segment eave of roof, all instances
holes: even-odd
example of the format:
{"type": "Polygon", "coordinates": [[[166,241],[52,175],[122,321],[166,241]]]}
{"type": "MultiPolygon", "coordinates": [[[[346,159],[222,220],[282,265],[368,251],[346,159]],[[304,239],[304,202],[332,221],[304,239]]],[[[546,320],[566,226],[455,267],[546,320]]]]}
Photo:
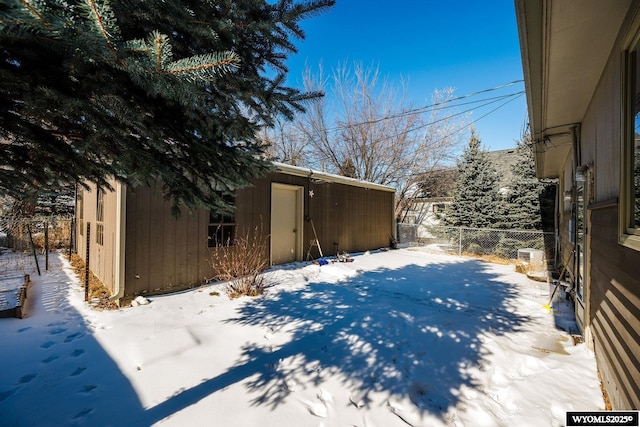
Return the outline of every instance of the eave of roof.
{"type": "Polygon", "coordinates": [[[299,167],[277,162],[272,162],[278,172],[295,176],[308,177],[308,178],[325,182],[345,184],[346,185],[395,193],[395,189],[392,187],[375,183],[364,181],[329,173],[318,171],[308,168],[299,167]]]}

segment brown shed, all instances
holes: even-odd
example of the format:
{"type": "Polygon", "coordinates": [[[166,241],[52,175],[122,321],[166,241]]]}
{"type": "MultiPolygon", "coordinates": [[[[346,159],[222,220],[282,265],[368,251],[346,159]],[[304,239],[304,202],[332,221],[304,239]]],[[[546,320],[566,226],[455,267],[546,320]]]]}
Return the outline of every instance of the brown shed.
{"type": "Polygon", "coordinates": [[[313,258],[319,257],[318,247],[310,245],[316,235],[324,256],[334,255],[338,252],[357,252],[387,247],[395,235],[394,202],[394,188],[284,164],[275,164],[276,171],[255,181],[253,186],[239,190],[235,197],[235,215],[231,217],[219,216],[202,208],[191,214],[185,212],[178,218],[172,216],[170,203],[163,198],[158,188],[143,186],[131,188],[113,181],[114,192],[94,190],[80,192],[77,205],[77,250],[82,259],[86,258],[87,243],[90,249],[89,268],[112,292],[114,299],[131,298],[138,295],[178,290],[202,284],[214,274],[210,262],[211,252],[217,241],[224,241],[236,232],[260,228],[269,236],[269,257],[272,265],[306,260],[310,251],[313,258]]]}

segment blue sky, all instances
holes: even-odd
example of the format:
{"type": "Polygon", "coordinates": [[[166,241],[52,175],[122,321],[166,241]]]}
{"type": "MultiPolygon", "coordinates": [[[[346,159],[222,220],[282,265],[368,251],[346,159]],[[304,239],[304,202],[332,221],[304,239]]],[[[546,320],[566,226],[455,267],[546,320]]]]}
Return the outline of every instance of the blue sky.
{"type": "MultiPolygon", "coordinates": [[[[305,63],[314,69],[321,62],[326,72],[341,64],[355,62],[379,67],[381,75],[386,77],[393,83],[407,82],[411,100],[418,106],[430,105],[433,90],[453,86],[458,97],[523,79],[514,5],[513,0],[466,1],[458,0],[337,0],[336,5],[326,13],[306,19],[302,25],[306,33],[306,39],[297,43],[299,52],[288,59],[289,74],[288,81],[291,86],[300,87],[305,63]]],[[[526,97],[522,95],[503,107],[476,122],[475,127],[486,149],[496,150],[514,147],[526,120],[526,97]]],[[[521,82],[498,91],[476,96],[473,100],[523,91],[525,84],[521,82]]],[[[475,121],[498,106],[500,102],[473,111],[471,118],[475,121]]]]}

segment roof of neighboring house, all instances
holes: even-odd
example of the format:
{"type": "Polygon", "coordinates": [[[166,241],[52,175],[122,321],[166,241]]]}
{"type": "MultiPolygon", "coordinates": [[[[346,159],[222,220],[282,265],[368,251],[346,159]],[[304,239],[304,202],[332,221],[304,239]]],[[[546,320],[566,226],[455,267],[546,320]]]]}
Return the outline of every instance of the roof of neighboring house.
{"type": "Polygon", "coordinates": [[[278,172],[290,175],[308,177],[308,178],[322,182],[339,183],[353,186],[396,193],[394,188],[389,186],[379,184],[355,179],[334,174],[318,171],[312,169],[295,166],[277,162],[273,162],[278,172]]]}
{"type": "Polygon", "coordinates": [[[516,148],[510,148],[512,149],[507,149],[487,152],[488,159],[493,163],[496,169],[501,176],[499,183],[499,188],[511,187],[514,179],[512,168],[518,160],[519,155],[516,148]]]}

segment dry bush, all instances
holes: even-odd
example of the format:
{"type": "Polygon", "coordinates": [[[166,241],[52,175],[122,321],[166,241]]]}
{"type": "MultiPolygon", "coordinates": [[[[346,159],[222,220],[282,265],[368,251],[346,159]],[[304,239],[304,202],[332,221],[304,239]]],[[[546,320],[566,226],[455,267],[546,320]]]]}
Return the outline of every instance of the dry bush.
{"type": "MultiPolygon", "coordinates": [[[[118,306],[115,302],[109,301],[110,293],[107,287],[89,270],[89,300],[98,300],[98,302],[91,305],[97,309],[118,309],[118,306]]],[[[72,254],[71,261],[71,265],[75,274],[80,278],[80,282],[84,287],[85,279],[85,261],[76,254],[72,254]]]]}
{"type": "Polygon", "coordinates": [[[236,298],[242,296],[256,296],[264,293],[267,286],[261,273],[269,267],[267,255],[267,245],[268,237],[262,233],[262,226],[246,230],[232,241],[228,241],[221,245],[216,246],[211,253],[211,262],[216,274],[213,279],[227,283],[225,291],[230,298],[236,298]]]}

